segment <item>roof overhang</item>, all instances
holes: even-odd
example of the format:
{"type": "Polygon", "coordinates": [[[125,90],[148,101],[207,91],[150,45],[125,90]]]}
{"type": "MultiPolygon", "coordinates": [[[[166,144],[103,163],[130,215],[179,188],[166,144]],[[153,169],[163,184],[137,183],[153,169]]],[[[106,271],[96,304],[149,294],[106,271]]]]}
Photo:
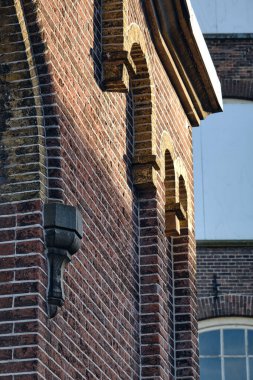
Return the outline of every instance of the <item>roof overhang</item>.
{"type": "Polygon", "coordinates": [[[144,0],[143,2],[155,47],[166,71],[174,87],[186,113],[190,121],[193,126],[199,125],[201,119],[203,119],[209,114],[219,112],[223,109],[221,89],[220,83],[208,49],[191,5],[190,0],[144,0]]]}

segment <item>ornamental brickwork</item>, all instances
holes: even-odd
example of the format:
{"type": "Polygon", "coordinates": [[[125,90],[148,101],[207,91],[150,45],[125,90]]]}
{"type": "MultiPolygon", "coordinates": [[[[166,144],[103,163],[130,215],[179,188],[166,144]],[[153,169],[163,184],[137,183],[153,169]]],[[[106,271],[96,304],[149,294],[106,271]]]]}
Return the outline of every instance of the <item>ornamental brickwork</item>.
{"type": "MultiPolygon", "coordinates": [[[[152,41],[151,30],[141,2],[136,0],[70,1],[0,0],[0,159],[0,377],[6,380],[70,380],[99,379],[103,380],[172,379],[197,380],[198,374],[197,310],[195,275],[196,269],[193,204],[192,125],[212,110],[205,110],[184,73],[184,82],[170,56],[171,69],[166,71],[152,41]],[[79,227],[83,223],[83,237],[79,227]]],[[[213,112],[220,110],[214,100],[213,112]]],[[[205,94],[206,104],[213,96],[213,92],[209,97],[205,94]]],[[[184,24],[184,33],[190,33],[184,24]]]]}

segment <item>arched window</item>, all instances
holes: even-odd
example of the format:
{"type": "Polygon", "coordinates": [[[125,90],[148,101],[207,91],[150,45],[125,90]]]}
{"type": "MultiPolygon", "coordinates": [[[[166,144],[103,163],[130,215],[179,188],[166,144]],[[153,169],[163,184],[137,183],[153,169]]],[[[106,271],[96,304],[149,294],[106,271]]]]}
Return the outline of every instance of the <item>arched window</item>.
{"type": "Polygon", "coordinates": [[[199,329],[200,370],[200,380],[253,380],[253,319],[247,318],[219,318],[200,322],[199,329]]]}

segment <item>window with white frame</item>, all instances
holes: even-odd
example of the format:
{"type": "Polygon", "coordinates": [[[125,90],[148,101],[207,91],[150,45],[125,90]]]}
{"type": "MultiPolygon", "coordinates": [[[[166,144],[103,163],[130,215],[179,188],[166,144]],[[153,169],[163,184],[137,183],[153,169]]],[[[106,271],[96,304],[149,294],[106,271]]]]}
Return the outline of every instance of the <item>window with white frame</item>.
{"type": "Polygon", "coordinates": [[[253,320],[246,318],[224,318],[201,322],[200,324],[199,335],[200,363],[200,380],[253,380],[253,320]]]}

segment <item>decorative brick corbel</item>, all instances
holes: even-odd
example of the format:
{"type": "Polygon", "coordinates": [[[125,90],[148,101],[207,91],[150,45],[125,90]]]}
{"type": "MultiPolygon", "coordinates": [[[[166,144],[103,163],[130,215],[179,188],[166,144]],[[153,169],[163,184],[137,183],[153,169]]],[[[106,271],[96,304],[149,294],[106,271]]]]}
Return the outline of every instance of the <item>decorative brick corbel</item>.
{"type": "Polygon", "coordinates": [[[179,236],[180,234],[180,221],[185,221],[187,218],[187,213],[180,202],[171,205],[167,205],[165,208],[166,218],[166,236],[168,237],[175,236],[179,236]]]}
{"type": "Polygon", "coordinates": [[[64,300],[63,277],[65,266],[71,259],[72,255],[76,253],[80,247],[83,232],[81,215],[77,208],[72,206],[55,203],[50,204],[46,204],[44,208],[44,218],[45,240],[49,265],[48,284],[47,303],[48,301],[48,313],[50,318],[54,317],[57,313],[59,307],[63,306],[64,300]]]}
{"type": "Polygon", "coordinates": [[[133,162],[133,181],[135,186],[138,190],[151,189],[152,187],[156,187],[157,179],[157,171],[159,170],[160,166],[160,162],[156,155],[150,155],[150,159],[149,161],[147,156],[143,158],[146,159],[146,163],[143,159],[143,162],[138,162],[138,159],[134,159],[133,162]]]}
{"type": "Polygon", "coordinates": [[[127,92],[129,89],[129,78],[136,74],[136,67],[130,54],[128,51],[112,51],[110,52],[105,52],[103,55],[103,79],[102,83],[103,89],[107,91],[118,92],[127,92]]]}

